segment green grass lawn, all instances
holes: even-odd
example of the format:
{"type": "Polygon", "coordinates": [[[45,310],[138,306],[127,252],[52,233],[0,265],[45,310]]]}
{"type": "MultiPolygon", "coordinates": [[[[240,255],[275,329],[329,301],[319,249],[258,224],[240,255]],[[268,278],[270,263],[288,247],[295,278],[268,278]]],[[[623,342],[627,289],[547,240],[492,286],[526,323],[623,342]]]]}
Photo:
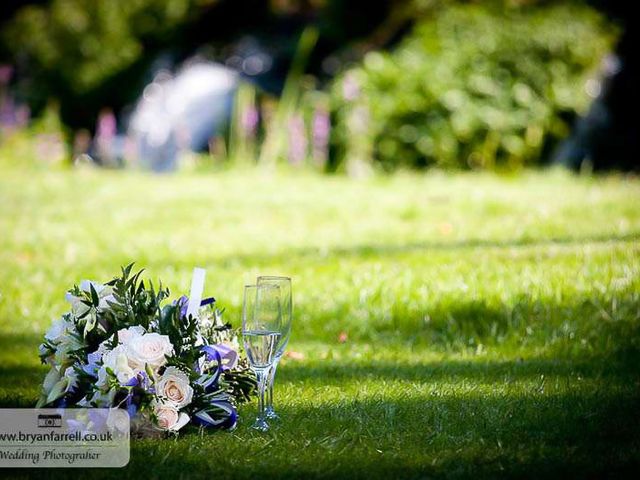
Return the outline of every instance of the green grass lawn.
{"type": "MultiPolygon", "coordinates": [[[[295,328],[289,348],[305,357],[284,360],[278,373],[277,404],[284,419],[265,435],[248,428],[256,405],[242,406],[240,426],[233,432],[199,433],[196,429],[175,439],[134,441],[130,465],[124,469],[91,471],[91,477],[173,478],[340,477],[356,478],[453,477],[596,477],[638,474],[640,460],[640,180],[619,177],[579,178],[557,172],[527,173],[512,179],[485,174],[399,175],[356,182],[340,177],[223,172],[218,174],[162,176],[114,172],[49,172],[0,170],[0,407],[34,405],[45,370],[38,362],[37,344],[52,319],[65,311],[64,290],[82,279],[109,280],[122,265],[136,260],[152,279],[162,278],[176,296],[187,292],[193,266],[207,267],[207,294],[215,295],[230,321],[238,326],[242,286],[261,274],[291,274],[294,284],[295,328]]],[[[69,476],[77,471],[31,471],[39,476],[69,476]]],[[[0,475],[26,475],[0,469],[0,475]]]]}

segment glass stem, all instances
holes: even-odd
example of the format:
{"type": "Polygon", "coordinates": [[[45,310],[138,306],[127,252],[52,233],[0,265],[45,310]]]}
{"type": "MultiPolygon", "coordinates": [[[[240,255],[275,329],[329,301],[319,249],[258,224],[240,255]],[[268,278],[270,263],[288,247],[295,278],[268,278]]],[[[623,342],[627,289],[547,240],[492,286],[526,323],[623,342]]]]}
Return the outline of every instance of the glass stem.
{"type": "Polygon", "coordinates": [[[274,384],[276,372],[278,364],[278,359],[275,359],[269,371],[268,380],[268,388],[266,394],[266,409],[272,411],[273,411],[273,398],[274,384]]]}
{"type": "Polygon", "coordinates": [[[266,383],[268,376],[269,368],[265,369],[257,369],[255,370],[258,386],[258,418],[263,419],[265,415],[265,397],[266,383]]]}

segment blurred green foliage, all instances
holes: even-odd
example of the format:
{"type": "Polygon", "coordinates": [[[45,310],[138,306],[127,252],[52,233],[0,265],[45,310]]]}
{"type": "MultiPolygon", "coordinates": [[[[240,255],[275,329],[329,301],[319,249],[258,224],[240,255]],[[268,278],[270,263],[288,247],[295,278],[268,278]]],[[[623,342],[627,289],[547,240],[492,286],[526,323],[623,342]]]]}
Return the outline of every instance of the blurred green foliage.
{"type": "Polygon", "coordinates": [[[334,84],[332,91],[332,106],[335,123],[333,142],[337,155],[337,168],[359,161],[372,161],[387,171],[402,166],[411,167],[514,168],[539,161],[544,150],[568,132],[570,119],[587,108],[590,99],[583,88],[589,76],[596,74],[600,61],[611,47],[616,35],[615,29],[593,10],[583,5],[570,4],[561,6],[502,9],[476,5],[449,7],[418,23],[412,33],[392,52],[369,52],[361,64],[345,72],[334,84]]]}
{"type": "Polygon", "coordinates": [[[104,104],[104,98],[113,97],[112,90],[137,92],[138,88],[130,88],[142,75],[136,70],[132,77],[119,77],[155,51],[155,46],[169,44],[180,33],[179,28],[204,6],[216,0],[116,0],[105,1],[83,0],[52,0],[48,5],[30,5],[20,9],[3,30],[0,40],[18,66],[28,71],[29,82],[20,85],[22,95],[38,112],[52,97],[60,101],[64,117],[79,118],[87,124],[85,116],[92,117],[104,104]],[[87,114],[64,115],[69,107],[80,111],[87,108],[87,114]]]}
{"type": "Polygon", "coordinates": [[[118,112],[134,103],[159,67],[171,69],[197,53],[224,62],[231,53],[225,49],[244,38],[251,38],[274,55],[272,70],[262,86],[271,93],[280,93],[301,33],[311,22],[320,33],[322,40],[309,60],[310,70],[318,74],[322,61],[327,55],[348,45],[354,38],[365,37],[387,18],[396,5],[404,5],[409,0],[353,0],[347,3],[336,0],[303,1],[237,0],[10,0],[11,6],[0,1],[0,62],[15,66],[15,79],[12,89],[21,100],[29,104],[32,112],[39,116],[50,100],[58,101],[63,122],[72,129],[93,128],[100,109],[108,107],[118,112]]]}

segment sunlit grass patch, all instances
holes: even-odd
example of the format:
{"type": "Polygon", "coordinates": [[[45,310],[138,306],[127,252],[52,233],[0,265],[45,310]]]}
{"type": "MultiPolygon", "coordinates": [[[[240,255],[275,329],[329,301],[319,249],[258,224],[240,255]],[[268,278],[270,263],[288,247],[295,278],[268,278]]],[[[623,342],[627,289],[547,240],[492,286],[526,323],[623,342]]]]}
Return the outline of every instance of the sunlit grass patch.
{"type": "MultiPolygon", "coordinates": [[[[34,405],[45,369],[37,363],[37,344],[52,318],[65,311],[64,290],[82,279],[108,280],[121,265],[135,260],[151,279],[163,278],[175,296],[187,291],[193,266],[204,266],[208,271],[206,292],[217,297],[229,321],[238,326],[242,287],[259,273],[292,275],[294,283],[295,325],[290,350],[296,353],[279,370],[277,403],[285,420],[264,436],[247,427],[256,405],[241,407],[242,422],[235,432],[210,434],[191,430],[176,440],[134,442],[131,465],[124,470],[91,472],[94,477],[173,477],[339,476],[344,477],[507,476],[596,476],[633,473],[640,463],[638,407],[640,394],[640,182],[620,177],[578,178],[554,172],[530,173],[514,178],[468,174],[401,175],[355,182],[340,177],[224,172],[217,175],[154,176],[119,172],[1,172],[0,187],[0,406],[34,405]]],[[[52,469],[44,476],[69,475],[52,469]]]]}

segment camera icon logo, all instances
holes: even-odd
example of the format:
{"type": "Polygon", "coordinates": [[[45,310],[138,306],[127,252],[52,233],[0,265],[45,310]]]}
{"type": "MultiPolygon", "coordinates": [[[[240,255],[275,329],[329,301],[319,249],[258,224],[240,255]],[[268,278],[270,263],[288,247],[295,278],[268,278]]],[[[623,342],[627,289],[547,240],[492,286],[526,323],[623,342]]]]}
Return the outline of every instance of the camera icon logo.
{"type": "Polygon", "coordinates": [[[62,428],[62,416],[58,414],[52,414],[48,415],[44,414],[40,414],[38,417],[38,427],[43,428],[62,428]]]}

